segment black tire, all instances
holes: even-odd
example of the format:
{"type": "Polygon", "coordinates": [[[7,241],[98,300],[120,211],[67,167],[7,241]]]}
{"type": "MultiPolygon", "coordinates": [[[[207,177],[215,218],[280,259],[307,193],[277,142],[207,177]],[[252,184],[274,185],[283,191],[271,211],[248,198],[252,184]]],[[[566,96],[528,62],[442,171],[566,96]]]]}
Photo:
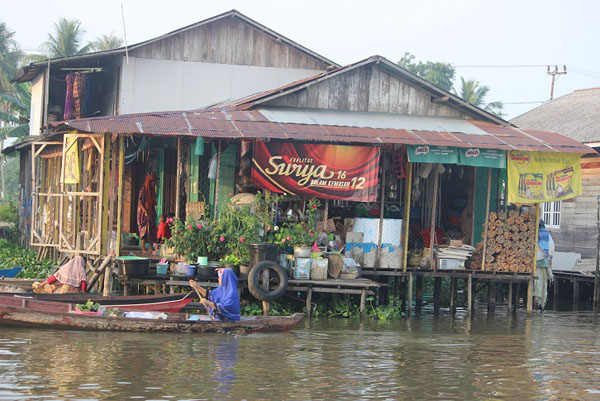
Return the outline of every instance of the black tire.
{"type": "Polygon", "coordinates": [[[272,261],[262,261],[254,266],[250,271],[248,277],[248,287],[251,294],[260,301],[273,301],[283,296],[287,289],[288,284],[287,275],[281,266],[272,261]],[[279,286],[271,291],[265,289],[260,285],[259,280],[264,270],[270,270],[277,274],[279,281],[279,286]]]}

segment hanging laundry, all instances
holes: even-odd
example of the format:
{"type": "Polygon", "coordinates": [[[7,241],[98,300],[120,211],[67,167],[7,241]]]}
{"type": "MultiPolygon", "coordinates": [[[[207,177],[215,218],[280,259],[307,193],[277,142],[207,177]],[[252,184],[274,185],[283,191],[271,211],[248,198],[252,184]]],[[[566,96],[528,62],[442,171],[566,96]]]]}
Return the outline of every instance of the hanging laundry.
{"type": "Polygon", "coordinates": [[[75,112],[75,118],[78,119],[82,118],[82,101],[85,95],[85,81],[84,74],[76,73],[73,86],[73,96],[75,112]]]}
{"type": "Polygon", "coordinates": [[[69,73],[66,77],[66,93],[64,111],[64,120],[68,120],[73,119],[74,115],[73,93],[73,89],[75,78],[75,73],[69,73]]]}
{"type": "Polygon", "coordinates": [[[85,89],[81,107],[81,112],[84,117],[85,117],[89,116],[90,112],[89,107],[90,109],[90,94],[93,84],[93,74],[84,74],[85,82],[85,89]]]}

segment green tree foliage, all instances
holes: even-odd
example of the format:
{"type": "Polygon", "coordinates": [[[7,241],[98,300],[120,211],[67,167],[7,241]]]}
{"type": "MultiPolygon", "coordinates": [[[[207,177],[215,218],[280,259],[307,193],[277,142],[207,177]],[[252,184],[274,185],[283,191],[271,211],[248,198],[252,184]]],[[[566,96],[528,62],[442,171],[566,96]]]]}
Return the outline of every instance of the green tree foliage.
{"type": "Polygon", "coordinates": [[[42,46],[48,53],[50,57],[55,58],[66,57],[90,52],[91,44],[83,45],[82,44],[85,31],[81,26],[81,21],[75,19],[71,20],[61,17],[58,22],[54,24],[54,34],[48,34],[48,41],[43,44],[42,46]]]}
{"type": "Polygon", "coordinates": [[[22,54],[14,37],[15,32],[10,31],[5,22],[0,22],[0,93],[4,93],[12,91],[12,86],[9,81],[16,74],[19,60],[22,54]]]}
{"type": "Polygon", "coordinates": [[[5,126],[0,127],[0,140],[4,140],[8,137],[19,138],[29,135],[29,121],[31,101],[31,90],[28,83],[23,83],[13,85],[13,91],[4,93],[0,93],[0,103],[3,107],[0,110],[0,120],[4,122],[5,126]]]}
{"type": "Polygon", "coordinates": [[[414,60],[415,56],[408,52],[405,52],[403,57],[399,60],[397,64],[402,67],[424,79],[445,90],[450,91],[452,87],[455,74],[455,70],[450,63],[434,62],[429,61],[423,62],[419,61],[417,64],[414,60]]]}
{"type": "Polygon", "coordinates": [[[479,81],[475,80],[466,80],[461,77],[461,82],[460,91],[458,94],[462,99],[472,104],[500,117],[502,117],[503,102],[499,101],[486,103],[485,99],[489,92],[490,88],[485,85],[481,85],[479,81]]]}
{"type": "Polygon", "coordinates": [[[91,43],[90,49],[93,51],[100,51],[109,50],[121,47],[123,43],[122,39],[111,32],[109,35],[102,35],[98,37],[95,41],[91,43]]]}

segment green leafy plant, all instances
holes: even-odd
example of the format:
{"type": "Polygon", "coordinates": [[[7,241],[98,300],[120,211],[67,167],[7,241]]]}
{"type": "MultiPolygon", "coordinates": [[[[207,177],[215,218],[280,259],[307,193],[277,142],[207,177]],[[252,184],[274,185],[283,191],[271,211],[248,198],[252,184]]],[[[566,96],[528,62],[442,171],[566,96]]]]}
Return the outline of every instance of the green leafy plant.
{"type": "Polygon", "coordinates": [[[100,304],[93,302],[89,298],[85,304],[76,304],[76,307],[81,311],[93,312],[97,312],[99,309],[100,304]]]}
{"type": "Polygon", "coordinates": [[[313,198],[307,202],[305,216],[306,214],[306,221],[293,222],[284,224],[280,227],[275,226],[271,235],[271,242],[276,243],[283,247],[287,246],[298,247],[308,247],[312,245],[315,240],[315,231],[319,213],[318,208],[320,204],[319,199],[313,198]]]}
{"type": "Polygon", "coordinates": [[[241,259],[238,257],[234,255],[227,255],[223,258],[219,260],[222,264],[237,265],[241,264],[241,259]]]}
{"type": "Polygon", "coordinates": [[[0,239],[0,268],[5,269],[15,267],[23,267],[18,277],[23,278],[45,278],[52,274],[56,268],[56,262],[48,259],[37,260],[36,253],[18,245],[6,239],[0,239]]]}
{"type": "Polygon", "coordinates": [[[175,219],[170,226],[172,237],[166,241],[166,245],[174,248],[175,253],[182,256],[189,262],[196,262],[198,256],[207,256],[211,241],[212,231],[209,222],[201,221],[196,221],[189,216],[184,224],[180,219],[175,219]]]}

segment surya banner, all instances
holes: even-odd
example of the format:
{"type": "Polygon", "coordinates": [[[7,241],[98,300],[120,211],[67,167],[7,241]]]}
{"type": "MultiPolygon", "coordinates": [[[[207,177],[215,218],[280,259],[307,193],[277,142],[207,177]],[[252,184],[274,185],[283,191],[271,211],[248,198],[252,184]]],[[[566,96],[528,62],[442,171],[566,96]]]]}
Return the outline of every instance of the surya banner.
{"type": "Polygon", "coordinates": [[[267,142],[257,141],[254,152],[252,174],[252,180],[254,184],[261,188],[280,193],[285,193],[291,195],[299,195],[330,199],[340,199],[353,201],[372,202],[377,200],[377,191],[379,164],[379,148],[375,147],[282,142],[273,141],[267,142]]]}
{"type": "Polygon", "coordinates": [[[514,203],[537,203],[564,200],[578,196],[581,192],[581,177],[580,162],[581,154],[573,153],[559,153],[518,151],[514,150],[508,153],[508,201],[514,203]]]}

